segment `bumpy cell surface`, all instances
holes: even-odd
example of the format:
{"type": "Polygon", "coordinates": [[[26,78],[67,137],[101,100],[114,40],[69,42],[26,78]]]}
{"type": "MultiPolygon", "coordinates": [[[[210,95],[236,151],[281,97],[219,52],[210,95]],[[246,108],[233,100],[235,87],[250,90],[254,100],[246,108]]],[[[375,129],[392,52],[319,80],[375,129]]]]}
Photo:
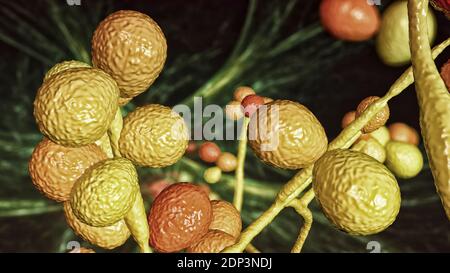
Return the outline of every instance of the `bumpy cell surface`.
{"type": "Polygon", "coordinates": [[[92,61],[94,66],[102,69],[112,76],[117,83],[120,89],[121,97],[126,98],[132,98],[145,91],[155,80],[163,68],[166,59],[167,51],[167,46],[165,37],[161,29],[155,21],[148,16],[139,12],[127,10],[120,10],[110,15],[100,23],[94,33],[92,40],[92,61]]]}

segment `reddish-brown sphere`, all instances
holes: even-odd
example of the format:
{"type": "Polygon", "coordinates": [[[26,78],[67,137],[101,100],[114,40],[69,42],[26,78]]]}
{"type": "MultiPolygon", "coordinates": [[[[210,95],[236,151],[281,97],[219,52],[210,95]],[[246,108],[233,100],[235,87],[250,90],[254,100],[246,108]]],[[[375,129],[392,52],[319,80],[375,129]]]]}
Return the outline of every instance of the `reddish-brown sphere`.
{"type": "Polygon", "coordinates": [[[320,7],[320,17],[322,24],[327,31],[334,36],[339,39],[351,41],[361,41],[368,40],[376,34],[380,26],[380,17],[378,9],[373,5],[369,5],[367,0],[322,0],[320,7]]]}
{"type": "MultiPolygon", "coordinates": [[[[376,114],[366,125],[362,130],[363,133],[370,133],[376,130],[385,124],[389,118],[390,114],[390,111],[388,106],[386,105],[383,109],[376,114]]],[[[369,96],[362,100],[358,106],[356,112],[356,118],[360,116],[365,110],[370,105],[380,99],[379,97],[375,96],[369,96]]]]}
{"type": "Polygon", "coordinates": [[[197,149],[197,144],[193,141],[189,141],[186,151],[187,154],[191,154],[195,152],[197,149]]]}
{"type": "Polygon", "coordinates": [[[159,252],[176,252],[185,249],[202,238],[207,232],[212,219],[212,209],[210,201],[204,190],[200,187],[189,183],[176,183],[163,190],[156,198],[153,203],[149,214],[150,244],[153,248],[159,252]]]}
{"type": "Polygon", "coordinates": [[[346,113],[343,118],[341,123],[341,127],[343,128],[347,127],[350,123],[354,121],[356,117],[356,111],[351,111],[347,113],[346,113]]]}
{"type": "Polygon", "coordinates": [[[448,90],[450,91],[450,58],[441,68],[440,74],[448,90]]]}
{"type": "Polygon", "coordinates": [[[241,105],[242,105],[244,109],[244,113],[246,117],[248,117],[252,115],[260,106],[264,104],[264,99],[261,97],[257,95],[248,95],[242,100],[241,105]]]}
{"type": "Polygon", "coordinates": [[[202,144],[199,149],[199,156],[203,161],[209,163],[215,163],[221,154],[221,151],[217,144],[216,144],[212,142],[208,141],[202,144]]]}
{"type": "Polygon", "coordinates": [[[408,144],[418,145],[420,141],[419,135],[415,129],[404,123],[397,122],[399,123],[394,123],[392,124],[388,127],[391,139],[391,140],[396,141],[410,143],[408,144]]]}

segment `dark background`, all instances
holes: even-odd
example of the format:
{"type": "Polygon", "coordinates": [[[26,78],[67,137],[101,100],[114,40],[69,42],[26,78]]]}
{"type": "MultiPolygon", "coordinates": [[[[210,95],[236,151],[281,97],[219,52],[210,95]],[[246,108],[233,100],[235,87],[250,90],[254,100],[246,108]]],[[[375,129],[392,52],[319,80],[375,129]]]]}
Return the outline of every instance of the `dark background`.
{"type": "MultiPolygon", "coordinates": [[[[236,47],[248,14],[249,1],[201,0],[93,1],[81,0],[81,6],[70,6],[64,1],[14,1],[0,0],[0,70],[0,252],[64,252],[67,241],[78,240],[65,224],[60,205],[47,201],[32,187],[27,171],[27,162],[33,148],[41,139],[32,114],[32,101],[46,71],[57,62],[73,59],[89,62],[90,40],[97,23],[116,9],[133,9],[149,14],[161,27],[168,42],[168,58],[163,72],[149,91],[136,98],[125,110],[130,111],[136,106],[151,102],[172,106],[184,102],[188,102],[208,83],[213,85],[213,94],[205,97],[206,102],[224,105],[231,99],[233,89],[240,85],[250,85],[263,95],[271,97],[296,100],[310,108],[323,124],[330,139],[336,136],[340,129],[341,118],[347,112],[354,109],[361,99],[370,95],[382,96],[406,67],[393,68],[385,66],[378,58],[374,48],[374,40],[358,43],[338,41],[322,30],[318,18],[318,1],[256,1],[254,18],[241,47],[236,47]],[[217,86],[217,79],[227,78],[225,86],[217,86]]],[[[446,218],[435,190],[429,168],[425,163],[424,171],[415,178],[406,181],[398,180],[402,190],[402,207],[397,220],[389,229],[377,235],[365,237],[347,235],[331,227],[313,201],[312,207],[315,221],[304,248],[304,252],[366,252],[367,241],[378,240],[384,252],[450,252],[450,224],[446,218]]],[[[275,170],[262,164],[249,151],[246,172],[250,189],[246,196],[243,215],[244,223],[248,224],[267,208],[280,186],[292,176],[292,172],[275,170]]],[[[278,219],[256,239],[255,245],[264,251],[287,252],[293,243],[301,221],[290,209],[286,209],[278,219]]],[[[194,158],[183,160],[174,166],[160,170],[140,170],[143,186],[156,179],[178,180],[182,177],[202,184],[201,172],[207,166],[194,158]]],[[[390,102],[391,117],[388,123],[402,121],[418,129],[418,108],[414,88],[410,88],[390,102]]],[[[438,35],[435,44],[450,36],[449,23],[442,14],[435,12],[438,20],[438,35]]],[[[225,182],[213,186],[213,190],[229,201],[232,196],[231,177],[227,177],[225,182]]],[[[224,141],[219,144],[225,151],[236,152],[236,141],[224,141]]],[[[450,58],[448,49],[436,61],[438,68],[450,58]]],[[[116,251],[123,252],[136,251],[132,241],[116,251]]],[[[381,11],[392,1],[382,1],[381,11]]]]}

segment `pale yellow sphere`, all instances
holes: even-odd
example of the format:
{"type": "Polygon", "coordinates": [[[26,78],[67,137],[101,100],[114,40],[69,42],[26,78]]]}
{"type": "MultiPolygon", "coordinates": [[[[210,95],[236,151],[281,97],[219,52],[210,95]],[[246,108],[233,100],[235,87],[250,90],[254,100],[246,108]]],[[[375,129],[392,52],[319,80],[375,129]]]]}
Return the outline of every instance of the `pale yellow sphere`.
{"type": "Polygon", "coordinates": [[[113,249],[124,244],[129,237],[130,236],[130,232],[124,220],[121,220],[112,225],[104,227],[96,227],[90,226],[80,221],[74,214],[70,205],[70,202],[64,202],[64,209],[66,220],[68,224],[73,231],[84,240],[90,243],[106,249],[113,249]]]}
{"type": "Polygon", "coordinates": [[[181,116],[168,107],[156,104],[150,104],[136,109],[125,117],[123,123],[123,127],[119,141],[119,146],[122,156],[132,161],[137,165],[157,168],[169,166],[177,162],[184,154],[187,148],[189,140],[189,134],[187,126],[181,116]]]}
{"type": "Polygon", "coordinates": [[[400,189],[394,176],[384,165],[364,153],[342,149],[338,149],[327,152],[315,163],[313,171],[313,187],[315,195],[328,219],[339,229],[354,235],[371,235],[382,231],[389,227],[395,220],[399,212],[401,201],[400,189]]]}
{"type": "Polygon", "coordinates": [[[93,143],[102,137],[107,131],[117,111],[119,95],[119,90],[114,80],[107,74],[99,69],[89,68],[76,68],[63,71],[51,77],[42,84],[37,93],[34,103],[34,115],[40,131],[55,143],[66,146],[77,147],[93,143]]]}

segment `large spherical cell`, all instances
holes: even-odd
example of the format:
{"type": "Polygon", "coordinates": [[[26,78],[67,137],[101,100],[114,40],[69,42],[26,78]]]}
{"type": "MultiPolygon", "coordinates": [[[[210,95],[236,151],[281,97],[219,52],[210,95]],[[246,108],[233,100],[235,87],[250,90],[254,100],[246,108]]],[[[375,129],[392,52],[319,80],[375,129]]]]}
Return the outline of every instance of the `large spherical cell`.
{"type": "Polygon", "coordinates": [[[78,147],[93,143],[102,137],[107,131],[114,117],[118,107],[119,91],[116,83],[109,75],[98,69],[88,68],[74,68],[63,71],[52,76],[42,84],[37,93],[34,103],[34,114],[38,127],[42,133],[54,142],[65,146],[78,147]]]}
{"type": "Polygon", "coordinates": [[[380,25],[380,16],[378,10],[375,5],[370,5],[367,0],[322,0],[320,7],[320,17],[322,24],[327,31],[334,36],[339,39],[351,41],[362,41],[372,38],[377,32],[380,25]]]}
{"type": "Polygon", "coordinates": [[[160,252],[176,252],[185,249],[202,238],[207,233],[212,217],[212,209],[210,201],[205,191],[201,187],[188,183],[176,183],[164,189],[156,198],[153,203],[148,217],[150,232],[150,245],[160,252]]]}
{"type": "Polygon", "coordinates": [[[276,100],[258,108],[257,112],[251,116],[249,127],[249,142],[250,146],[258,157],[264,162],[273,166],[285,169],[300,169],[312,163],[316,160],[326,151],[328,141],[324,129],[321,124],[311,111],[299,103],[287,100],[276,100]]]}
{"type": "Polygon", "coordinates": [[[169,166],[177,162],[184,154],[187,148],[189,140],[189,132],[186,124],[181,116],[168,107],[156,104],[151,104],[138,108],[130,113],[124,118],[123,127],[119,141],[120,152],[125,158],[129,159],[138,165],[156,168],[169,166]]]}
{"type": "Polygon", "coordinates": [[[153,19],[146,15],[137,11],[121,10],[110,15],[100,23],[94,33],[92,40],[92,59],[94,66],[99,68],[105,71],[112,76],[119,86],[121,93],[121,97],[126,98],[134,97],[148,89],[160,73],[166,60],[167,48],[166,40],[161,29],[153,19]]]}
{"type": "Polygon", "coordinates": [[[33,183],[37,189],[50,199],[60,202],[69,200],[72,188],[77,179],[91,166],[107,158],[106,154],[96,145],[92,144],[76,148],[59,145],[45,138],[36,146],[32,154],[29,164],[29,172],[33,183]]]}
{"type": "Polygon", "coordinates": [[[400,190],[394,175],[382,164],[373,158],[363,153],[354,151],[338,149],[326,152],[315,164],[313,171],[313,187],[315,195],[325,215],[339,229],[354,235],[370,235],[383,231],[393,223],[399,212],[401,200],[400,190]]]}

